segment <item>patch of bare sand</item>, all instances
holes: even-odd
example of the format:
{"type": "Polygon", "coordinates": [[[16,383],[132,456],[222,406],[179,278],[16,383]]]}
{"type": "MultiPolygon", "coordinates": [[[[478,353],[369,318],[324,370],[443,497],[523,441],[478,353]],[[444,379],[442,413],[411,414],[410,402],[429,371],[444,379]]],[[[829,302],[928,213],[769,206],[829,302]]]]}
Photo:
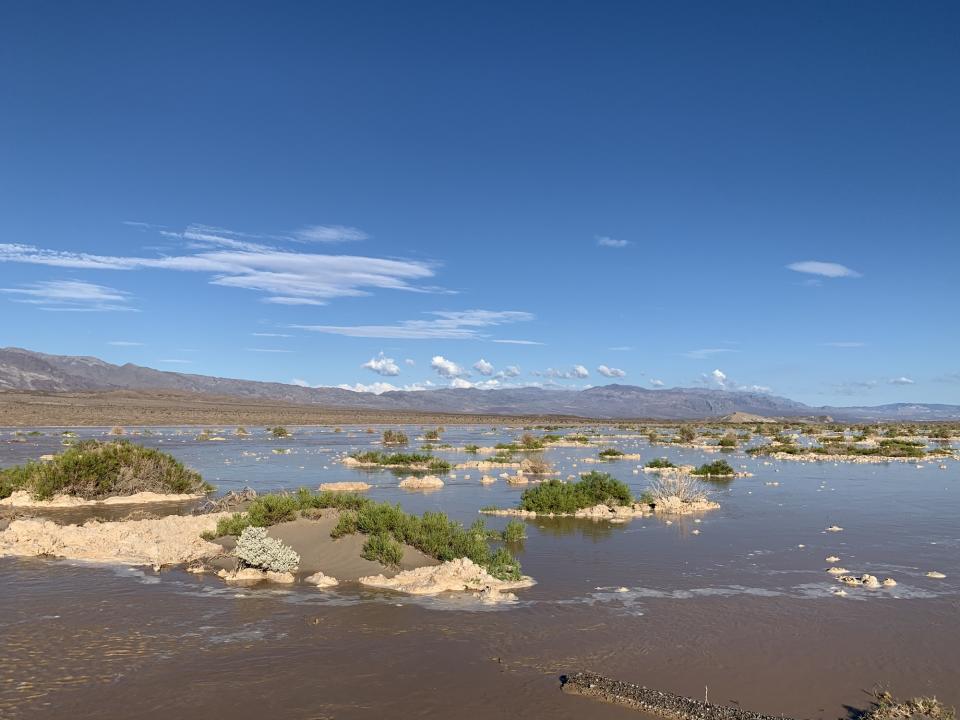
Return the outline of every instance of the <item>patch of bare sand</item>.
{"type": "Polygon", "coordinates": [[[229,516],[228,512],[188,516],[171,515],[162,518],[114,522],[88,522],[82,525],[59,525],[49,520],[33,519],[14,519],[0,534],[0,556],[35,556],[46,555],[81,560],[159,567],[190,562],[217,554],[222,550],[219,546],[201,538],[199,534],[215,530],[218,519],[229,516]]]}
{"type": "Polygon", "coordinates": [[[143,504],[162,502],[192,501],[205,497],[205,494],[164,494],[146,491],[128,495],[108,497],[102,500],[90,500],[68,495],[58,495],[49,500],[37,500],[27,491],[20,490],[14,492],[8,497],[0,500],[0,506],[45,508],[64,507],[75,507],[105,505],[143,504]]]}

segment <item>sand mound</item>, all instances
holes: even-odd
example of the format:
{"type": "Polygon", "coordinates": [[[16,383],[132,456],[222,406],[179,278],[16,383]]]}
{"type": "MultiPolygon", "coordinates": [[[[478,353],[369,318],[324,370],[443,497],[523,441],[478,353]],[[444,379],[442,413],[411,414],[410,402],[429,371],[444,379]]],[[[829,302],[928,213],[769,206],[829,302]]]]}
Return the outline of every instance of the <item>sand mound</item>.
{"type": "Polygon", "coordinates": [[[486,591],[488,598],[495,593],[532,586],[535,582],[530,578],[525,576],[517,581],[503,581],[492,576],[485,569],[466,558],[460,558],[432,567],[426,567],[402,572],[389,579],[382,575],[360,577],[360,583],[367,586],[398,591],[416,595],[427,595],[447,592],[486,591]]]}
{"type": "Polygon", "coordinates": [[[690,500],[683,500],[676,496],[671,496],[664,498],[659,498],[652,509],[654,513],[658,514],[673,515],[682,515],[697,514],[720,508],[718,503],[706,499],[690,500]]]}
{"type": "Polygon", "coordinates": [[[372,486],[364,482],[334,482],[330,483],[323,483],[319,485],[319,491],[345,492],[362,492],[370,490],[372,486]]]}
{"type": "Polygon", "coordinates": [[[228,583],[242,584],[246,583],[271,582],[286,584],[294,583],[296,579],[292,573],[286,572],[277,572],[262,570],[254,568],[243,568],[230,571],[222,569],[216,574],[228,583]]]}
{"type": "Polygon", "coordinates": [[[8,497],[0,500],[0,506],[21,507],[72,507],[106,505],[137,504],[160,502],[171,502],[197,500],[206,496],[202,494],[165,494],[146,491],[128,495],[108,497],[102,500],[86,500],[75,496],[65,495],[58,495],[49,500],[36,500],[28,491],[20,490],[14,492],[8,497]]]}
{"type": "Polygon", "coordinates": [[[200,533],[214,530],[219,519],[228,516],[227,512],[196,516],[167,516],[162,518],[120,522],[89,522],[83,525],[59,525],[51,521],[35,519],[14,520],[0,534],[0,556],[31,556],[48,555],[73,559],[158,567],[189,562],[221,553],[220,547],[201,538],[200,533]]]}
{"type": "Polygon", "coordinates": [[[399,483],[399,487],[405,489],[435,489],[442,488],[444,484],[443,480],[435,476],[430,475],[421,477],[411,475],[407,477],[399,483]]]}

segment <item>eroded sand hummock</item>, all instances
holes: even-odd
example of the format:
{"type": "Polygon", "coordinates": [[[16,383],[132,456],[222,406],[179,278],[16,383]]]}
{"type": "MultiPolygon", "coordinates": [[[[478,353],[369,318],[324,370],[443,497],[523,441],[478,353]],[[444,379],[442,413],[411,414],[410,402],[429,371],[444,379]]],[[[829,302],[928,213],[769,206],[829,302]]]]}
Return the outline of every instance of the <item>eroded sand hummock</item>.
{"type": "Polygon", "coordinates": [[[140,504],[163,502],[191,501],[206,497],[202,494],[165,494],[146,491],[128,495],[107,497],[101,500],[88,500],[74,496],[66,495],[58,495],[49,500],[37,500],[27,491],[14,491],[9,497],[0,500],[0,505],[14,507],[74,507],[104,505],[140,504]]]}
{"type": "Polygon", "coordinates": [[[370,490],[372,486],[364,482],[334,482],[330,483],[323,483],[319,485],[319,491],[345,492],[362,492],[370,490]]]}
{"type": "Polygon", "coordinates": [[[230,513],[213,513],[208,515],[188,516],[172,515],[157,519],[111,522],[89,522],[83,525],[59,525],[49,520],[33,519],[14,520],[0,534],[0,555],[25,557],[47,555],[72,559],[158,567],[191,562],[223,552],[220,546],[202,539],[199,534],[215,530],[219,518],[227,517],[230,513]]]}
{"type": "Polygon", "coordinates": [[[535,582],[532,578],[525,576],[517,581],[498,580],[467,557],[445,562],[438,566],[426,567],[401,572],[391,578],[381,575],[361,577],[359,581],[363,585],[418,595],[429,595],[447,592],[485,591],[488,597],[503,592],[532,586],[535,582]]]}
{"type": "Polygon", "coordinates": [[[294,574],[289,572],[277,572],[252,568],[242,568],[230,571],[222,569],[216,574],[228,583],[242,584],[247,583],[271,582],[285,584],[289,584],[294,583],[296,579],[294,574]]]}
{"type": "Polygon", "coordinates": [[[421,477],[411,475],[407,477],[399,483],[399,487],[405,489],[438,489],[444,487],[444,482],[438,477],[430,475],[421,477]]]}

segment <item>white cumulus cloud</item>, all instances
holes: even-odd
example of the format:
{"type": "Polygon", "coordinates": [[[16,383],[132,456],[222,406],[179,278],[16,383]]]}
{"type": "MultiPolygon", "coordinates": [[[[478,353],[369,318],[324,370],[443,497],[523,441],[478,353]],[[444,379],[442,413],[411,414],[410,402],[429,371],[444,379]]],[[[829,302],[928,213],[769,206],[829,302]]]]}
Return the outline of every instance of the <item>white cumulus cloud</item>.
{"type": "Polygon", "coordinates": [[[611,378],[621,378],[626,376],[626,372],[621,369],[613,367],[609,367],[606,365],[602,364],[597,367],[597,372],[606,377],[611,378]]]}
{"type": "Polygon", "coordinates": [[[372,371],[382,376],[396,376],[400,374],[400,369],[393,358],[386,357],[382,351],[377,356],[362,364],[361,367],[372,371]]]}
{"type": "Polygon", "coordinates": [[[435,370],[441,377],[452,378],[459,378],[470,375],[465,369],[456,363],[441,356],[437,355],[432,358],[431,363],[431,368],[435,370]]]}
{"type": "Polygon", "coordinates": [[[494,371],[494,366],[483,358],[482,358],[475,363],[474,362],[473,368],[479,373],[484,376],[491,376],[494,371]]]}

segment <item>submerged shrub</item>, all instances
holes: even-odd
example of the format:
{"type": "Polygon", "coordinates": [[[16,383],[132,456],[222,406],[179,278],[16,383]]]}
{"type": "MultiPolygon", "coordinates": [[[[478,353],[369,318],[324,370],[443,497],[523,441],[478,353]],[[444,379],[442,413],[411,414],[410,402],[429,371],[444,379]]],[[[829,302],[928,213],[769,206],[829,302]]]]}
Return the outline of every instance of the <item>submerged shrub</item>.
{"type": "Polygon", "coordinates": [[[526,538],[525,528],[525,524],[518,520],[513,519],[508,522],[501,534],[501,537],[504,542],[515,543],[520,541],[526,538]]]}
{"type": "Polygon", "coordinates": [[[293,549],[279,540],[268,537],[266,529],[261,527],[247,527],[242,532],[238,540],[235,552],[242,566],[276,572],[294,572],[300,564],[300,557],[293,549]]]}
{"type": "Polygon", "coordinates": [[[634,501],[628,486],[606,473],[594,471],[583,475],[579,481],[572,483],[565,483],[555,479],[525,490],[521,497],[520,508],[527,511],[565,513],[571,513],[577,510],[601,504],[620,506],[629,505],[634,501]]]}
{"type": "Polygon", "coordinates": [[[649,489],[643,495],[644,501],[655,506],[671,498],[677,498],[682,502],[697,502],[707,499],[700,480],[692,476],[672,475],[670,476],[661,476],[652,482],[649,489]]]}
{"type": "Polygon", "coordinates": [[[199,474],[189,469],[169,454],[123,440],[104,442],[97,440],[87,440],[76,444],[47,462],[32,462],[0,471],[0,497],[6,497],[16,490],[25,490],[38,500],[45,500],[61,493],[86,499],[100,499],[117,495],[128,495],[146,491],[168,494],[202,493],[211,491],[213,487],[204,482],[199,474]]]}
{"type": "Polygon", "coordinates": [[[271,428],[267,428],[273,438],[277,439],[286,438],[290,436],[289,431],[285,427],[281,426],[276,426],[271,428]]]}
{"type": "Polygon", "coordinates": [[[614,448],[607,448],[600,451],[598,455],[602,459],[612,459],[620,457],[625,453],[618,449],[614,448]]]}

